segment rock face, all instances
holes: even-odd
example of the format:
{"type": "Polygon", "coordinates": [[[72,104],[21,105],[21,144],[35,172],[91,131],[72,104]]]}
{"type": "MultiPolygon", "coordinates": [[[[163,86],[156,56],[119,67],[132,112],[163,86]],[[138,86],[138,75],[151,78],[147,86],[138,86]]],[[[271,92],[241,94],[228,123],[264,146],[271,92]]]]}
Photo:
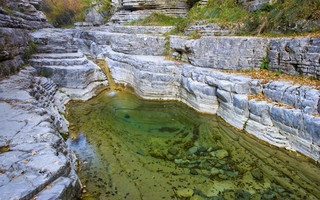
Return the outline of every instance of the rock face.
{"type": "Polygon", "coordinates": [[[20,67],[24,64],[32,50],[29,46],[29,34],[31,30],[47,27],[52,27],[47,21],[44,15],[39,9],[39,1],[25,0],[17,0],[9,1],[5,0],[0,2],[0,71],[0,77],[6,76],[13,73],[17,72],[20,67]]]}
{"type": "Polygon", "coordinates": [[[86,15],[85,20],[86,22],[90,22],[94,25],[101,25],[103,20],[104,20],[104,18],[100,12],[99,11],[99,6],[97,5],[93,5],[89,11],[86,15]]]}
{"type": "Polygon", "coordinates": [[[174,37],[170,38],[170,46],[172,50],[172,56],[180,56],[181,58],[186,57],[189,62],[193,65],[197,66],[213,68],[218,69],[259,69],[261,64],[261,59],[266,53],[268,39],[264,38],[246,37],[214,37],[204,36],[199,39],[195,40],[190,40],[185,38],[179,37],[174,37]]]}
{"type": "MultiPolygon", "coordinates": [[[[91,45],[86,47],[87,52],[95,52],[92,56],[103,58],[108,62],[111,73],[116,83],[130,84],[141,97],[152,99],[172,99],[181,101],[201,112],[216,113],[229,123],[239,129],[245,130],[249,133],[276,146],[298,151],[316,160],[320,161],[320,118],[313,115],[319,114],[319,91],[312,88],[288,83],[275,81],[264,84],[261,80],[248,78],[241,75],[230,74],[214,70],[214,68],[233,69],[259,68],[259,60],[266,55],[268,43],[273,39],[249,37],[203,37],[197,40],[190,40],[184,37],[172,37],[166,42],[169,46],[173,55],[177,53],[180,58],[190,62],[191,64],[167,60],[162,56],[152,53],[156,50],[136,51],[130,50],[133,41],[146,41],[138,45],[141,49],[152,47],[154,40],[147,40],[151,35],[145,35],[145,40],[141,39],[144,35],[125,35],[128,39],[119,41],[124,35],[101,30],[97,31],[92,30],[88,31],[80,31],[76,35],[81,37],[76,40],[84,46],[89,43],[91,45]],[[262,101],[256,101],[248,98],[248,94],[257,94],[262,93],[271,101],[289,105],[294,108],[289,108],[262,101]],[[107,37],[109,42],[105,43],[107,37]]],[[[162,48],[169,48],[159,45],[156,51],[162,48]]],[[[158,41],[162,41],[162,37],[157,35],[158,41]]],[[[276,38],[272,40],[281,40],[276,38]]]]}
{"type": "Polygon", "coordinates": [[[76,172],[76,158],[60,134],[68,134],[68,123],[64,116],[65,112],[65,104],[70,100],[87,100],[107,88],[108,83],[105,76],[99,67],[87,59],[81,51],[73,44],[72,31],[51,29],[44,29],[32,33],[32,40],[37,45],[36,52],[29,61],[32,66],[20,71],[18,74],[0,82],[0,108],[3,113],[0,117],[2,131],[0,133],[0,199],[30,199],[34,198],[41,199],[75,199],[80,195],[81,184],[76,172]],[[38,78],[37,74],[43,76],[38,78]]]}
{"type": "Polygon", "coordinates": [[[154,12],[159,12],[167,15],[174,16],[182,16],[186,15],[190,7],[190,4],[184,0],[156,0],[158,1],[150,0],[122,0],[120,4],[116,4],[118,11],[112,16],[111,21],[113,23],[120,24],[127,23],[133,20],[144,18],[154,12]]]}
{"type": "Polygon", "coordinates": [[[71,34],[67,32],[63,32],[62,30],[49,29],[45,29],[32,33],[32,39],[37,46],[36,51],[38,53],[31,56],[30,63],[35,69],[36,67],[38,73],[51,79],[64,91],[69,95],[71,99],[87,100],[96,94],[100,93],[108,84],[106,77],[100,68],[91,61],[86,58],[82,52],[78,50],[78,47],[73,44],[73,40],[71,34]]]}
{"type": "Polygon", "coordinates": [[[214,68],[217,69],[259,69],[263,58],[268,58],[270,61],[269,66],[272,71],[280,71],[292,75],[297,75],[312,76],[320,80],[320,37],[310,38],[311,37],[293,39],[287,38],[270,38],[248,37],[234,37],[226,36],[222,37],[208,36],[195,40],[175,36],[170,38],[170,53],[173,58],[187,62],[197,66],[214,68]]]}
{"type": "Polygon", "coordinates": [[[241,26],[240,24],[236,24],[224,25],[217,23],[207,23],[206,20],[200,20],[202,21],[198,21],[193,25],[189,28],[186,30],[185,35],[197,34],[209,36],[221,36],[234,35],[239,32],[240,32],[241,26]]]}
{"type": "Polygon", "coordinates": [[[25,70],[21,70],[18,75],[13,76],[0,82],[0,107],[2,114],[0,117],[1,125],[0,144],[1,148],[0,157],[0,199],[31,199],[37,197],[37,199],[73,199],[77,197],[81,188],[81,183],[75,171],[75,157],[73,153],[65,143],[60,134],[68,131],[67,126],[67,122],[63,116],[59,114],[65,112],[62,107],[63,103],[69,99],[65,94],[57,92],[57,85],[49,79],[42,77],[36,77],[36,70],[28,66],[25,70]]]}
{"type": "Polygon", "coordinates": [[[270,68],[275,71],[281,71],[288,74],[294,75],[298,75],[313,76],[320,79],[320,37],[309,38],[311,37],[307,37],[303,38],[291,39],[287,38],[272,40],[269,45],[269,50],[270,68]]]}

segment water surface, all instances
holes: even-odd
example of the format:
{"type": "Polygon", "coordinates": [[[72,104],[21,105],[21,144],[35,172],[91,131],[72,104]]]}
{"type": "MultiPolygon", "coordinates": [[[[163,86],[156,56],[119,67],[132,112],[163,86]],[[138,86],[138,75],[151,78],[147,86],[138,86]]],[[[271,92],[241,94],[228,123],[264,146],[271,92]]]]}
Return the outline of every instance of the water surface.
{"type": "Polygon", "coordinates": [[[178,102],[152,101],[143,100],[130,93],[121,92],[119,93],[105,93],[87,102],[74,102],[68,105],[68,117],[71,133],[68,143],[76,153],[80,162],[79,167],[79,175],[85,187],[82,199],[144,199],[148,200],[173,199],[184,199],[180,196],[190,196],[190,194],[182,194],[182,189],[188,189],[192,193],[192,199],[320,199],[320,168],[311,161],[300,155],[272,147],[244,133],[236,131],[215,116],[200,114],[178,102]]]}

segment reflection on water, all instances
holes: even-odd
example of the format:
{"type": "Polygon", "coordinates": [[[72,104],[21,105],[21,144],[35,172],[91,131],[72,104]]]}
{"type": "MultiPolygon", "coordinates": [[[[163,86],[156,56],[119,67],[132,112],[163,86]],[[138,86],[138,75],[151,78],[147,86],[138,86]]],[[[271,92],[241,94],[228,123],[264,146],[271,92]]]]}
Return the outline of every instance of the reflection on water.
{"type": "Polygon", "coordinates": [[[85,187],[85,192],[82,196],[83,199],[151,199],[275,199],[320,199],[320,170],[318,166],[299,155],[274,148],[247,135],[236,131],[214,116],[200,114],[185,106],[176,102],[152,101],[141,100],[134,95],[126,93],[113,93],[109,95],[105,93],[85,103],[73,102],[68,107],[68,118],[70,122],[71,138],[67,141],[71,147],[77,154],[80,161],[80,170],[79,175],[85,187]]]}

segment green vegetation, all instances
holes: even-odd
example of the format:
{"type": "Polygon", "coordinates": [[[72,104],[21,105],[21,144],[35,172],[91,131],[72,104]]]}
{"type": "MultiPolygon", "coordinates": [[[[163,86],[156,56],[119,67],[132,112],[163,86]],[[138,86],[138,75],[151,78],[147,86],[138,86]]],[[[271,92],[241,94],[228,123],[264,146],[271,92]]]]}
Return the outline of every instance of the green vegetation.
{"type": "Polygon", "coordinates": [[[41,76],[48,78],[52,76],[53,72],[49,69],[43,69],[40,71],[38,71],[38,75],[41,76]]]}
{"type": "Polygon", "coordinates": [[[30,56],[36,52],[37,45],[33,42],[33,41],[29,40],[28,45],[29,45],[28,50],[27,48],[23,55],[23,59],[27,64],[29,60],[29,58],[32,57],[30,56]]]}
{"type": "Polygon", "coordinates": [[[74,22],[80,21],[84,21],[86,13],[91,6],[98,5],[100,6],[99,12],[103,14],[107,19],[107,16],[110,12],[112,8],[111,4],[111,0],[95,0],[97,1],[91,0],[42,0],[42,9],[46,15],[49,21],[56,27],[69,27],[74,24],[74,22]],[[95,2],[95,4],[92,3],[95,2]]]}
{"type": "Polygon", "coordinates": [[[263,57],[261,67],[260,65],[260,69],[265,69],[269,70],[269,65],[270,59],[269,61],[268,57],[263,57]]]}
{"type": "MultiPolygon", "coordinates": [[[[177,28],[171,32],[174,34],[184,33],[187,29],[197,21],[201,20],[205,23],[219,23],[222,27],[226,26],[234,30],[240,35],[257,35],[262,34],[270,36],[279,36],[279,34],[285,34],[287,35],[305,32],[320,32],[320,27],[319,23],[320,17],[320,0],[275,0],[270,4],[263,4],[260,10],[250,12],[246,9],[244,4],[238,0],[209,0],[206,6],[200,6],[199,2],[193,5],[193,6],[185,18],[178,18],[172,17],[159,13],[153,13],[149,16],[143,19],[137,20],[125,25],[131,25],[174,26],[177,28]],[[238,26],[232,26],[236,24],[238,26]]],[[[72,24],[77,21],[83,21],[88,9],[98,4],[100,13],[104,16],[107,21],[113,8],[110,0],[42,0],[43,9],[49,20],[54,26],[59,27],[72,24]]],[[[174,6],[175,1],[171,0],[171,2],[174,6]]],[[[197,37],[199,33],[193,33],[197,37]]]]}
{"type": "Polygon", "coordinates": [[[279,36],[279,34],[284,34],[288,35],[299,32],[316,32],[320,31],[318,22],[320,19],[320,0],[276,0],[271,4],[264,4],[260,10],[249,12],[239,0],[209,0],[206,6],[200,6],[198,3],[193,6],[185,18],[176,18],[154,13],[148,17],[144,19],[133,21],[128,25],[147,25],[170,26],[176,26],[175,33],[183,33],[192,25],[197,21],[204,20],[204,23],[218,23],[222,26],[228,26],[234,24],[241,24],[237,31],[239,35],[251,35],[264,34],[270,36],[279,36]]]}

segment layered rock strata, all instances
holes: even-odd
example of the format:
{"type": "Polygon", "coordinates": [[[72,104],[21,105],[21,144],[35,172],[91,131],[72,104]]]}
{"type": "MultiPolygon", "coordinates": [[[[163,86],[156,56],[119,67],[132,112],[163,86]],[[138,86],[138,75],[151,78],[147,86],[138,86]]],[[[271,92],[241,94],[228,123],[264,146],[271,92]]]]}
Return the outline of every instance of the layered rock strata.
{"type": "Polygon", "coordinates": [[[221,36],[234,35],[240,32],[241,28],[242,28],[241,24],[237,24],[223,25],[219,23],[207,23],[206,20],[201,20],[203,21],[198,21],[193,25],[186,30],[185,35],[190,35],[194,34],[198,35],[215,36],[221,36]]]}
{"type": "Polygon", "coordinates": [[[15,0],[13,1],[2,1],[0,4],[0,59],[0,77],[8,75],[17,72],[19,68],[25,64],[27,57],[31,54],[32,48],[29,44],[29,33],[33,30],[46,27],[51,27],[43,13],[39,9],[39,1],[23,0],[15,0]]]}
{"type": "Polygon", "coordinates": [[[170,40],[171,56],[179,60],[185,61],[197,66],[214,68],[219,69],[259,69],[261,65],[263,58],[268,58],[269,62],[269,68],[274,71],[280,71],[287,74],[294,75],[312,76],[320,80],[320,38],[316,37],[312,38],[308,37],[291,39],[292,38],[270,38],[248,37],[234,37],[226,36],[222,37],[206,36],[195,40],[189,39],[186,37],[171,37],[170,40]]]}
{"type": "Polygon", "coordinates": [[[105,89],[108,84],[106,77],[100,68],[91,61],[87,59],[82,52],[78,50],[78,47],[73,44],[73,39],[70,34],[61,30],[49,29],[45,29],[32,33],[32,39],[37,46],[36,51],[38,52],[32,56],[29,62],[35,68],[39,74],[47,77],[54,81],[59,87],[69,95],[72,100],[86,100],[105,89]]]}
{"type": "Polygon", "coordinates": [[[64,113],[64,103],[69,100],[66,94],[60,93],[56,84],[52,81],[44,77],[37,77],[35,68],[28,67],[17,74],[0,82],[0,108],[2,113],[0,117],[0,125],[1,129],[0,140],[1,151],[0,156],[0,199],[73,199],[77,197],[81,188],[81,184],[76,172],[76,159],[73,153],[66,144],[60,134],[68,131],[67,120],[59,113],[64,113]]]}
{"type": "Polygon", "coordinates": [[[185,0],[160,0],[156,1],[150,0],[122,0],[120,4],[116,4],[118,11],[112,16],[111,21],[112,23],[121,24],[127,23],[131,21],[147,17],[153,12],[157,12],[172,16],[185,16],[189,10],[190,6],[185,0]]]}
{"type": "Polygon", "coordinates": [[[164,51],[168,47],[162,36],[139,35],[126,35],[126,41],[123,34],[90,30],[90,37],[86,37],[86,31],[76,34],[84,38],[77,38],[78,42],[83,41],[82,45],[91,42],[86,48],[88,53],[94,51],[89,47],[95,47],[95,56],[107,59],[112,76],[116,82],[131,85],[141,97],[152,99],[170,99],[182,101],[199,111],[209,113],[216,113],[229,123],[238,128],[246,131],[276,146],[298,151],[316,160],[320,161],[320,118],[316,117],[319,113],[319,107],[320,91],[310,87],[295,85],[285,82],[272,81],[268,83],[262,83],[262,80],[248,78],[241,75],[230,74],[217,71],[213,68],[232,69],[244,69],[259,68],[261,59],[266,53],[270,39],[266,38],[238,37],[203,37],[197,40],[190,40],[184,37],[170,37],[170,49],[179,53],[185,53],[185,59],[192,64],[171,61],[159,55],[159,49],[164,51]],[[249,93],[254,95],[262,92],[272,103],[264,101],[257,101],[248,97],[249,93]],[[94,37],[108,39],[109,43],[100,44],[94,37]],[[134,44],[139,51],[135,51],[131,48],[134,44]],[[281,107],[279,103],[289,105],[281,107]],[[149,40],[155,36],[159,39],[149,40]],[[152,49],[156,43],[157,48],[152,49]]]}
{"type": "Polygon", "coordinates": [[[70,32],[53,29],[45,29],[32,33],[33,42],[37,45],[36,54],[32,55],[30,62],[33,67],[27,67],[18,74],[0,82],[0,108],[3,113],[0,117],[1,124],[0,143],[0,199],[75,199],[80,195],[81,184],[76,172],[76,158],[74,154],[69,148],[60,134],[68,134],[68,123],[64,116],[66,103],[71,100],[87,100],[107,88],[108,83],[105,76],[99,67],[87,59],[74,43],[70,32]]]}

